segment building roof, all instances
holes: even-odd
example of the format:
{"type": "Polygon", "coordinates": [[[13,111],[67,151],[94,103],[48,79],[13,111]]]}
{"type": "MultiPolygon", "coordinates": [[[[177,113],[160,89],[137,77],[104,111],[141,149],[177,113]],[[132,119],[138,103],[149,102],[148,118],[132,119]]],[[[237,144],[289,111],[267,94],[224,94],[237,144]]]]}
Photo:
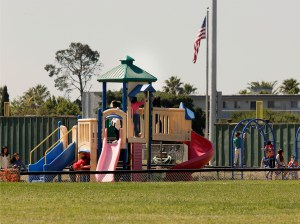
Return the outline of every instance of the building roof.
{"type": "Polygon", "coordinates": [[[118,66],[103,74],[99,76],[98,77],[97,81],[102,82],[153,82],[157,81],[157,78],[142,69],[137,66],[133,64],[134,59],[129,56],[126,56],[124,60],[120,60],[121,64],[118,66]]]}

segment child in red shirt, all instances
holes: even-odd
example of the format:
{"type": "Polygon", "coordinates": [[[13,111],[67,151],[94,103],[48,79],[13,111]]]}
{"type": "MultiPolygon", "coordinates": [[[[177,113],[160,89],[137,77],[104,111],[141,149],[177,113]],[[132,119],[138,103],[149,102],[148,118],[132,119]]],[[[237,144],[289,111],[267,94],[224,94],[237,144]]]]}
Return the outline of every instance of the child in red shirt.
{"type": "MultiPolygon", "coordinates": [[[[291,159],[289,163],[288,164],[288,168],[298,168],[299,166],[298,162],[294,160],[294,155],[291,155],[291,159]]],[[[289,173],[292,177],[292,179],[298,179],[298,172],[296,171],[290,171],[289,173]]]]}
{"type": "MultiPolygon", "coordinates": [[[[138,100],[137,102],[137,97],[133,97],[131,101],[131,105],[133,117],[134,129],[134,133],[135,137],[139,137],[140,129],[140,116],[138,112],[139,111],[139,107],[143,105],[144,105],[145,102],[143,101],[139,102],[138,100]]],[[[147,98],[145,100],[147,103],[147,98]]]]}
{"type": "Polygon", "coordinates": [[[80,159],[72,165],[73,170],[80,170],[84,168],[84,166],[86,166],[90,164],[90,160],[89,155],[88,153],[84,153],[81,155],[81,159],[80,159]]]}

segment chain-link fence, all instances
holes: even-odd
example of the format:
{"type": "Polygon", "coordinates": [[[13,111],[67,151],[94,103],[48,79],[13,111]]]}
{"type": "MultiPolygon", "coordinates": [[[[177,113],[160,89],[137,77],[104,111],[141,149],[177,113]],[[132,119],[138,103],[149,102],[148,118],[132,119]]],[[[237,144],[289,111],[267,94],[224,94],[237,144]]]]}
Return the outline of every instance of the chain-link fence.
{"type": "Polygon", "coordinates": [[[298,180],[300,176],[300,168],[294,168],[271,169],[249,168],[238,168],[234,169],[230,168],[202,168],[204,169],[190,170],[174,170],[170,169],[152,170],[130,171],[119,170],[115,171],[77,171],[47,172],[20,172],[17,170],[6,170],[0,172],[0,181],[3,182],[62,182],[60,183],[69,182],[126,182],[152,182],[185,181],[202,181],[225,180],[298,180]]]}

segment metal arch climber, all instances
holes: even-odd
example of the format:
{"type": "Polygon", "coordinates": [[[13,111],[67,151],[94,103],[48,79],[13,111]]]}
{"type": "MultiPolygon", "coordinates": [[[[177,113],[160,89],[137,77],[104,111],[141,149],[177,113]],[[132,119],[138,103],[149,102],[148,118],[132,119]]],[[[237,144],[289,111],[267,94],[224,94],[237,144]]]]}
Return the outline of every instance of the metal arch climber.
{"type": "Polygon", "coordinates": [[[300,127],[299,127],[296,133],[295,142],[295,161],[298,161],[298,158],[299,154],[298,156],[300,141],[300,127]]]}
{"type": "MultiPolygon", "coordinates": [[[[231,161],[231,167],[234,167],[234,146],[233,141],[236,131],[237,133],[240,129],[241,131],[241,136],[245,136],[245,135],[250,128],[254,128],[258,130],[261,136],[263,137],[264,145],[264,147],[267,141],[267,140],[272,142],[272,143],[274,147],[273,151],[274,150],[276,149],[276,139],[272,128],[268,120],[258,119],[245,119],[241,121],[234,127],[234,128],[231,135],[231,139],[230,143],[231,147],[230,153],[231,161]],[[266,138],[267,134],[271,134],[271,138],[266,138]]],[[[239,158],[239,166],[242,167],[243,165],[241,161],[243,161],[244,155],[244,141],[242,141],[241,148],[241,150],[239,158]]]]}

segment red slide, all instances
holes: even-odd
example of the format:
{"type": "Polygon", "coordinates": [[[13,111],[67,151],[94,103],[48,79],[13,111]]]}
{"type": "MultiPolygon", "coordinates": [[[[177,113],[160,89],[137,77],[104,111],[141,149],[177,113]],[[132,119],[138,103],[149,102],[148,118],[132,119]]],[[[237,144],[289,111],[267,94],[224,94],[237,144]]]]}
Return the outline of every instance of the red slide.
{"type": "Polygon", "coordinates": [[[214,152],[213,150],[213,146],[211,142],[205,138],[197,134],[196,132],[192,131],[191,136],[191,140],[188,144],[188,161],[178,164],[171,168],[172,169],[197,169],[201,168],[207,164],[213,157],[214,152]]]}

